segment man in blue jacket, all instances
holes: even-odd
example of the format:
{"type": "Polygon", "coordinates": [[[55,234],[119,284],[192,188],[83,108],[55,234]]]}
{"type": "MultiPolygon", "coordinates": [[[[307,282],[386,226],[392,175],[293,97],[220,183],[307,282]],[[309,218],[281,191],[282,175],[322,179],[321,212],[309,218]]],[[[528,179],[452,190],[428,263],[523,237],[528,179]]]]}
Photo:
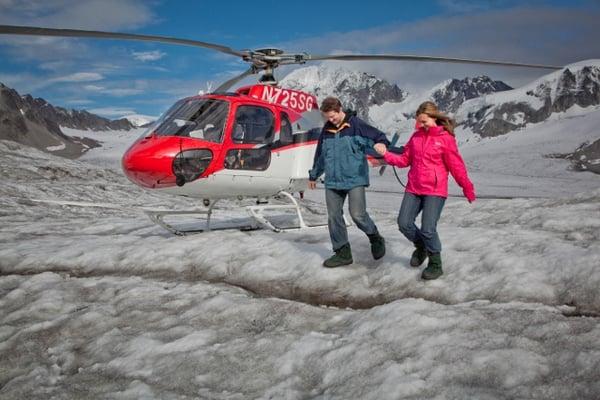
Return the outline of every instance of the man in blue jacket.
{"type": "Polygon", "coordinates": [[[349,264],[353,262],[346,226],[343,217],[343,206],[347,196],[349,200],[349,209],[353,222],[369,237],[373,259],[379,259],[385,255],[385,242],[366,210],[365,187],[369,186],[369,169],[366,157],[366,149],[371,148],[374,143],[383,143],[390,146],[385,134],[356,117],[356,113],[348,111],[344,113],[340,100],[333,97],[327,97],[319,108],[327,120],[320,134],[312,168],[309,172],[309,188],[314,190],[318,177],[325,173],[325,183],[329,233],[335,254],[323,262],[323,266],[331,268],[349,264]]]}

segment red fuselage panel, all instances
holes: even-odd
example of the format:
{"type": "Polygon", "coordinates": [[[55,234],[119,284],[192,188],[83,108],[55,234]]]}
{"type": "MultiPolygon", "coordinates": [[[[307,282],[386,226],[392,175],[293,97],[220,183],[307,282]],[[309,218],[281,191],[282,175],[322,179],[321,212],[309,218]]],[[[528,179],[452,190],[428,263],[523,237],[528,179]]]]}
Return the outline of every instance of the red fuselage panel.
{"type": "MultiPolygon", "coordinates": [[[[194,149],[210,149],[213,153],[213,161],[217,153],[219,145],[194,138],[170,136],[149,136],[151,137],[142,138],[137,141],[127,150],[122,159],[122,167],[127,177],[133,182],[143,187],[150,188],[155,188],[175,186],[175,177],[172,169],[173,161],[177,154],[183,150],[194,149]]],[[[210,167],[202,174],[205,176],[214,172],[216,163],[212,163],[210,167]]]]}

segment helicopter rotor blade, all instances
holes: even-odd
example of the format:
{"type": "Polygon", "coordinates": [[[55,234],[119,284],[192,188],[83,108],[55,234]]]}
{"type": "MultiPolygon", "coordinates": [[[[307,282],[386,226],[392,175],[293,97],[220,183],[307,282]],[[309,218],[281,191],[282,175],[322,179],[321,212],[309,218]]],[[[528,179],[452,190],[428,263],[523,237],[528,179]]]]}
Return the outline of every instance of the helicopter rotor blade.
{"type": "Polygon", "coordinates": [[[380,60],[381,61],[417,61],[436,62],[453,63],[472,64],[495,65],[502,66],[523,67],[545,69],[561,69],[563,66],[556,66],[536,64],[521,63],[486,60],[470,59],[443,57],[408,55],[381,54],[379,55],[306,55],[306,61],[334,60],[347,61],[380,60]]]}
{"type": "Polygon", "coordinates": [[[213,91],[215,92],[224,92],[228,90],[228,89],[239,81],[248,76],[257,72],[255,68],[253,67],[252,67],[245,71],[241,74],[234,77],[223,83],[218,87],[213,91]]]}
{"type": "Polygon", "coordinates": [[[208,48],[239,57],[248,57],[248,52],[237,51],[225,46],[217,44],[193,40],[161,36],[123,33],[85,30],[71,29],[62,29],[22,26],[0,25],[0,34],[8,34],[38,36],[74,37],[91,38],[120,39],[132,40],[156,42],[208,48]]]}
{"type": "Polygon", "coordinates": [[[221,84],[215,91],[225,91],[242,79],[251,74],[257,73],[261,69],[272,75],[272,70],[280,65],[297,64],[303,64],[309,61],[336,60],[343,61],[363,61],[368,60],[391,61],[411,61],[474,64],[545,69],[561,69],[561,66],[535,64],[460,58],[395,54],[349,54],[327,55],[311,55],[306,53],[288,54],[278,49],[265,49],[253,51],[249,50],[235,50],[223,45],[200,41],[162,36],[99,31],[72,29],[61,29],[26,26],[0,25],[0,34],[86,38],[120,39],[155,42],[206,48],[242,58],[243,60],[252,64],[249,70],[221,84]]]}

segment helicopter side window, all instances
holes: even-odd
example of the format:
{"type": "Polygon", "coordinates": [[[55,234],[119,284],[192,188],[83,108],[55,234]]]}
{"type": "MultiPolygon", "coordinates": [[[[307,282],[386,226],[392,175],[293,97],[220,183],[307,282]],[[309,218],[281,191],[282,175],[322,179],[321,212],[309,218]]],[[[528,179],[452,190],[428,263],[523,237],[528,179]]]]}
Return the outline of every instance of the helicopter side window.
{"type": "Polygon", "coordinates": [[[293,142],[292,132],[292,128],[291,123],[287,114],[281,112],[280,117],[280,142],[283,144],[289,144],[293,142]]]}
{"type": "Polygon", "coordinates": [[[254,106],[241,106],[237,108],[235,120],[232,136],[233,141],[237,143],[243,143],[266,144],[271,143],[273,139],[274,129],[274,117],[272,112],[264,107],[254,106]]]}
{"type": "Polygon", "coordinates": [[[224,167],[227,169],[231,169],[252,170],[263,171],[267,169],[271,160],[271,150],[267,147],[260,147],[262,148],[246,149],[232,149],[227,152],[225,159],[224,167]]]}
{"type": "Polygon", "coordinates": [[[302,133],[310,130],[314,128],[321,128],[324,122],[322,116],[320,112],[315,110],[311,110],[306,112],[302,114],[301,118],[296,121],[292,126],[293,132],[294,134],[298,133],[302,133]]]}

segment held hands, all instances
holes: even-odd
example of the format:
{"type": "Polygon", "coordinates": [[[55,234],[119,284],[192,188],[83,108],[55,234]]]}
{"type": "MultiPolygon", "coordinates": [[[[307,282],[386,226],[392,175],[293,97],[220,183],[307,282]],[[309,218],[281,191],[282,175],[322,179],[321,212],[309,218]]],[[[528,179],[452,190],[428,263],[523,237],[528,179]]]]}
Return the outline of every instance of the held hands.
{"type": "Polygon", "coordinates": [[[311,189],[315,189],[316,187],[316,181],[310,181],[309,179],[308,184],[308,188],[311,189]]]}
{"type": "Polygon", "coordinates": [[[387,151],[386,145],[382,143],[376,143],[374,146],[374,150],[379,154],[383,156],[387,151]]]}

